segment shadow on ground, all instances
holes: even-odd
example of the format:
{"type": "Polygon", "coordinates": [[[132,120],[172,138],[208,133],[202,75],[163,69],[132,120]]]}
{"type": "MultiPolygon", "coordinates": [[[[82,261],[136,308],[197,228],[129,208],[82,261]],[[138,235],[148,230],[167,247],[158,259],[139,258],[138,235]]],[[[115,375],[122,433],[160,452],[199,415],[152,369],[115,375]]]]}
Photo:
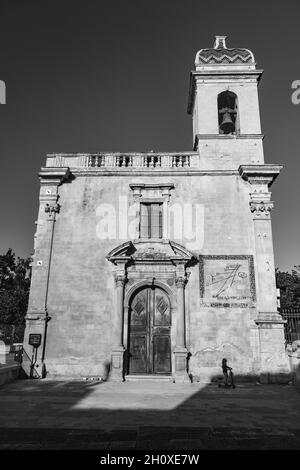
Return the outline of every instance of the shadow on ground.
{"type": "Polygon", "coordinates": [[[133,382],[115,383],[111,382],[57,381],[46,379],[44,380],[20,380],[4,386],[0,387],[0,449],[77,449],[116,450],[121,449],[162,450],[241,449],[300,449],[300,393],[291,385],[264,385],[244,383],[238,383],[235,389],[218,388],[217,384],[204,385],[198,384],[175,384],[167,382],[133,382]]]}

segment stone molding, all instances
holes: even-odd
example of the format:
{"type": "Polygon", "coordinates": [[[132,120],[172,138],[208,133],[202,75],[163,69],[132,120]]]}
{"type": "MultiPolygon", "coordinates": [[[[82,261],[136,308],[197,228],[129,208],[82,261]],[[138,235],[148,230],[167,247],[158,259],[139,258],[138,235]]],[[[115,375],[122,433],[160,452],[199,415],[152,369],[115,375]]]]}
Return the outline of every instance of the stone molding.
{"type": "Polygon", "coordinates": [[[264,138],[264,134],[199,134],[199,133],[195,135],[195,138],[199,140],[211,140],[209,139],[216,140],[238,140],[243,139],[241,140],[250,139],[254,139],[263,140],[264,138]]]}
{"type": "Polygon", "coordinates": [[[49,217],[52,213],[59,213],[60,211],[61,206],[60,205],[57,201],[56,203],[51,205],[48,203],[47,202],[44,209],[46,213],[49,213],[49,217]]]}
{"type": "Polygon", "coordinates": [[[28,321],[41,321],[43,322],[48,321],[48,320],[45,313],[27,313],[26,317],[25,315],[25,320],[28,321]]]}
{"type": "Polygon", "coordinates": [[[39,175],[41,187],[39,200],[40,204],[44,204],[44,210],[49,216],[49,221],[54,221],[56,214],[60,212],[61,205],[58,202],[59,197],[58,192],[58,187],[66,181],[68,180],[71,175],[71,173],[68,167],[56,168],[49,168],[45,167],[41,169],[39,175]]]}
{"type": "Polygon", "coordinates": [[[266,218],[270,218],[270,213],[274,206],[273,202],[269,201],[255,201],[251,200],[249,204],[250,204],[250,209],[253,214],[255,218],[262,218],[262,217],[266,218]]]}
{"type": "Polygon", "coordinates": [[[260,328],[267,327],[267,328],[274,324],[283,324],[287,323],[287,319],[286,321],[278,312],[258,312],[258,317],[254,320],[255,322],[260,328]]]}
{"type": "Polygon", "coordinates": [[[201,170],[197,168],[183,168],[165,169],[161,168],[147,169],[140,169],[136,168],[124,169],[114,170],[116,169],[109,170],[102,168],[97,168],[89,170],[87,169],[79,169],[72,168],[72,174],[77,177],[93,177],[104,176],[108,177],[119,176],[124,176],[132,178],[134,176],[148,177],[159,176],[169,177],[182,176],[186,177],[187,176],[225,176],[238,175],[238,170],[208,170],[201,170]]]}
{"type": "Polygon", "coordinates": [[[109,252],[106,259],[116,265],[121,264],[125,267],[132,264],[155,265],[164,264],[162,265],[182,266],[183,268],[191,265],[196,264],[197,260],[196,256],[180,244],[169,240],[162,242],[153,242],[145,239],[132,242],[133,241],[128,241],[118,246],[109,252]]]}
{"type": "MultiPolygon", "coordinates": [[[[134,184],[129,184],[130,189],[133,191],[133,197],[135,202],[139,202],[146,199],[150,191],[152,193],[157,191],[159,195],[162,199],[162,203],[164,201],[169,202],[171,194],[171,190],[175,188],[174,183],[136,183],[134,184]]],[[[153,202],[157,200],[158,196],[157,195],[151,198],[153,202]]]]}
{"type": "Polygon", "coordinates": [[[279,174],[282,168],[281,165],[264,164],[262,165],[241,165],[239,168],[239,173],[241,177],[251,185],[250,198],[249,204],[254,220],[265,219],[271,219],[271,212],[274,206],[273,202],[271,200],[271,195],[269,188],[273,183],[279,174]]]}
{"type": "Polygon", "coordinates": [[[69,167],[60,167],[62,168],[54,167],[42,167],[40,173],[39,171],[39,176],[41,185],[54,185],[58,186],[62,184],[63,182],[67,181],[71,174],[69,167]]]}
{"type": "Polygon", "coordinates": [[[125,283],[126,283],[127,279],[125,274],[115,273],[114,275],[114,279],[116,287],[124,287],[125,283]]]}
{"type": "Polygon", "coordinates": [[[253,185],[254,184],[268,185],[270,187],[280,173],[283,167],[282,165],[266,164],[260,165],[240,165],[238,171],[241,177],[246,181],[253,185]]]}
{"type": "Polygon", "coordinates": [[[187,279],[185,277],[181,276],[176,276],[175,281],[176,287],[179,288],[184,288],[187,282],[187,279]]]}

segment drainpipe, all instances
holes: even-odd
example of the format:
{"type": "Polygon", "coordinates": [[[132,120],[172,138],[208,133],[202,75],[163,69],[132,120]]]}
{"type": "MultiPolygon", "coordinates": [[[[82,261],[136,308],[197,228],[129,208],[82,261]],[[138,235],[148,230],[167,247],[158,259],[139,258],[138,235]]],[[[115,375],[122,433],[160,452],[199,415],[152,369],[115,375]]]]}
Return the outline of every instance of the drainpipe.
{"type": "Polygon", "coordinates": [[[41,358],[42,368],[42,378],[45,378],[46,376],[45,355],[46,347],[47,325],[51,318],[48,313],[48,296],[49,288],[50,274],[52,257],[54,234],[54,230],[56,219],[56,215],[60,210],[60,206],[57,202],[53,205],[46,204],[45,208],[45,212],[49,213],[49,218],[52,222],[51,231],[51,237],[49,255],[47,275],[46,288],[44,309],[45,311],[45,318],[43,339],[42,354],[41,358]]]}

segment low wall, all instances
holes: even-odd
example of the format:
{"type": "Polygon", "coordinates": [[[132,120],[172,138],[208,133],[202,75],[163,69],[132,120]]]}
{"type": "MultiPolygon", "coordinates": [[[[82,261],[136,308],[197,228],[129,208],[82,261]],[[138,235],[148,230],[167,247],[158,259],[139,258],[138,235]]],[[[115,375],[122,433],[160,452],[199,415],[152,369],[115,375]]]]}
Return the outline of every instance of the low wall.
{"type": "Polygon", "coordinates": [[[15,380],[19,378],[20,371],[20,367],[17,363],[13,365],[6,365],[0,366],[0,386],[6,383],[8,383],[15,380]]]}
{"type": "Polygon", "coordinates": [[[300,391],[300,354],[296,356],[290,356],[291,363],[291,367],[293,374],[293,383],[298,390],[300,391]]]}
{"type": "Polygon", "coordinates": [[[300,342],[299,340],[292,342],[292,345],[288,345],[287,352],[289,357],[291,372],[292,370],[293,379],[293,383],[298,390],[300,391],[300,342]]]}

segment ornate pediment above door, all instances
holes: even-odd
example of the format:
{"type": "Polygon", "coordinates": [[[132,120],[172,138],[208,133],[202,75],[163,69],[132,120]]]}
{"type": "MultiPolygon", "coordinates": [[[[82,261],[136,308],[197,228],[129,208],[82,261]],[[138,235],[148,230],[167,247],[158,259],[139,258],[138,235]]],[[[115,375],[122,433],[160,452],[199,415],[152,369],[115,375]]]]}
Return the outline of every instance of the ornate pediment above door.
{"type": "Polygon", "coordinates": [[[171,265],[184,264],[186,267],[191,266],[197,263],[197,257],[183,246],[173,241],[161,241],[139,240],[134,242],[130,241],[126,242],[118,246],[109,252],[106,258],[115,265],[122,264],[130,265],[133,264],[147,264],[151,265],[156,264],[171,265]]]}

